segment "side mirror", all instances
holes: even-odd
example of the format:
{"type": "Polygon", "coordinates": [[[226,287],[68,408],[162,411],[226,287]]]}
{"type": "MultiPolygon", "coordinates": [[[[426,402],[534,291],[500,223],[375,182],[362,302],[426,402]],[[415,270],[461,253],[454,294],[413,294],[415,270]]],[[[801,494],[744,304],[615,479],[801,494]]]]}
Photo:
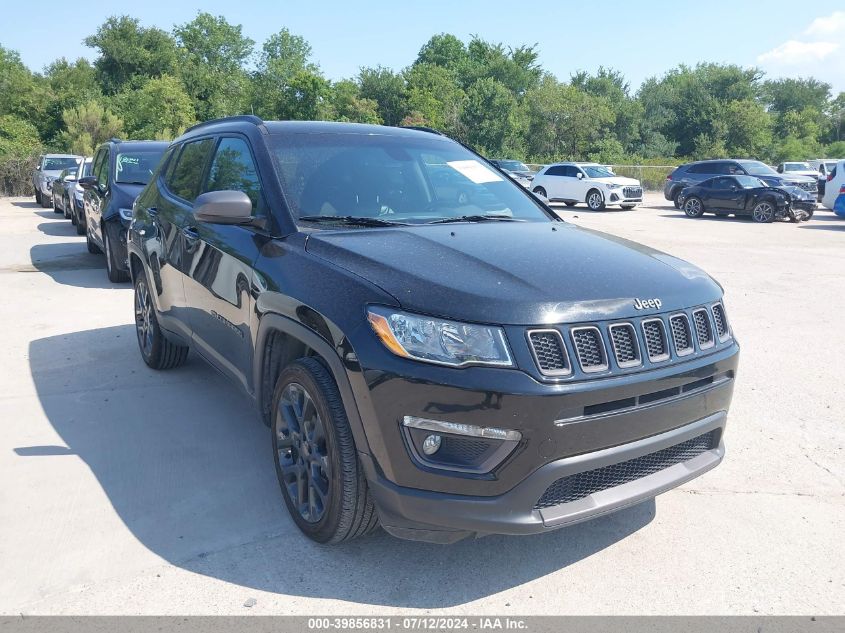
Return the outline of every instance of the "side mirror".
{"type": "Polygon", "coordinates": [[[42,170],[41,169],[41,165],[39,164],[37,164],[35,168],[38,171],[42,170]]]}
{"type": "Polygon", "coordinates": [[[77,179],[73,176],[75,175],[68,175],[62,180],[65,182],[75,182],[76,180],[77,179]]]}
{"type": "Polygon", "coordinates": [[[229,190],[203,193],[195,200],[193,212],[195,218],[199,221],[216,224],[244,224],[252,220],[252,203],[250,199],[244,192],[229,190]]]}
{"type": "Polygon", "coordinates": [[[784,170],[783,165],[778,165],[777,170],[775,170],[779,173],[783,173],[784,170]]]}
{"type": "Polygon", "coordinates": [[[82,188],[87,190],[97,188],[98,184],[97,178],[93,176],[87,176],[79,179],[78,183],[82,188]]]}
{"type": "Polygon", "coordinates": [[[579,180],[584,178],[582,177],[584,176],[582,172],[578,172],[577,175],[577,177],[579,180]]]}

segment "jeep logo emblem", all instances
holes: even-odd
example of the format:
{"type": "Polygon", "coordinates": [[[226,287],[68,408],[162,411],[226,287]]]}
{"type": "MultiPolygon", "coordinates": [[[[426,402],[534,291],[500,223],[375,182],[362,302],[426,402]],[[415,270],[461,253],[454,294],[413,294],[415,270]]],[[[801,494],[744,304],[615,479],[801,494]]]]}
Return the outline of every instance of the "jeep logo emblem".
{"type": "Polygon", "coordinates": [[[661,299],[656,298],[650,299],[646,299],[634,298],[634,309],[641,310],[650,308],[655,309],[660,309],[662,305],[661,299]]]}

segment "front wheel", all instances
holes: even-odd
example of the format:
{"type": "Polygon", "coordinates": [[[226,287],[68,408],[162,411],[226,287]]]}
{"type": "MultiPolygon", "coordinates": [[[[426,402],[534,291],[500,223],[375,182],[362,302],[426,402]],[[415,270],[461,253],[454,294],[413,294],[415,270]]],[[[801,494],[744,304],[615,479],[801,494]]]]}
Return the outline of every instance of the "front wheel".
{"type": "Polygon", "coordinates": [[[538,195],[546,198],[548,197],[546,191],[543,187],[537,187],[533,189],[533,192],[538,195]]]}
{"type": "Polygon", "coordinates": [[[814,215],[814,211],[815,210],[811,209],[809,210],[805,210],[804,212],[804,216],[803,221],[807,221],[811,219],[814,215]]]}
{"type": "Polygon", "coordinates": [[[42,205],[42,195],[39,189],[37,188],[36,187],[35,194],[35,198],[36,202],[38,205],[42,205]]]}
{"type": "Polygon", "coordinates": [[[134,298],[136,333],[140,351],[144,362],[153,369],[158,370],[172,369],[183,364],[187,358],[189,347],[179,345],[167,339],[163,334],[159,326],[149,287],[145,273],[141,271],[135,281],[134,298]]]}
{"type": "Polygon", "coordinates": [[[762,223],[771,223],[775,217],[775,208],[772,202],[764,201],[758,203],[753,209],[752,218],[755,222],[762,223]]]}
{"type": "Polygon", "coordinates": [[[687,216],[691,218],[699,218],[703,216],[704,212],[704,208],[701,200],[696,197],[689,197],[684,203],[684,211],[687,216]]]}
{"type": "Polygon", "coordinates": [[[54,213],[58,214],[62,213],[61,209],[58,208],[57,200],[56,200],[55,196],[52,196],[51,199],[52,208],[54,213]]]}
{"type": "Polygon", "coordinates": [[[592,211],[600,211],[605,209],[605,202],[601,192],[596,189],[591,189],[587,194],[585,202],[592,211]]]}
{"type": "Polygon", "coordinates": [[[71,219],[71,214],[70,212],[71,208],[68,197],[64,196],[62,204],[64,217],[66,219],[71,219]]]}
{"type": "Polygon", "coordinates": [[[295,523],[306,536],[319,543],[337,543],[358,537],[374,530],[378,524],[378,517],[358,458],[352,433],[336,383],[327,368],[315,358],[301,358],[284,369],[279,376],[273,397],[272,444],[277,475],[286,505],[295,523]]]}
{"type": "Polygon", "coordinates": [[[93,241],[89,232],[85,229],[86,240],[86,244],[88,252],[92,254],[98,254],[102,253],[100,247],[93,241]]]}
{"type": "Polygon", "coordinates": [[[681,209],[682,206],[681,199],[682,190],[680,188],[674,195],[673,199],[673,203],[676,209],[681,209]]]}

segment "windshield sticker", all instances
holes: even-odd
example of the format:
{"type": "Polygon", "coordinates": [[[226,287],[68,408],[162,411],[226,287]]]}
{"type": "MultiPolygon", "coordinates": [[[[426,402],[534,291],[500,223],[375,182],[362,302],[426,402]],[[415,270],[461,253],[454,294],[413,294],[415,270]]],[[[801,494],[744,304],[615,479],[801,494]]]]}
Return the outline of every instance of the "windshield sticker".
{"type": "Polygon", "coordinates": [[[503,180],[499,175],[481,163],[475,160],[462,160],[460,161],[452,161],[445,163],[450,167],[458,172],[476,184],[481,184],[503,180]]]}

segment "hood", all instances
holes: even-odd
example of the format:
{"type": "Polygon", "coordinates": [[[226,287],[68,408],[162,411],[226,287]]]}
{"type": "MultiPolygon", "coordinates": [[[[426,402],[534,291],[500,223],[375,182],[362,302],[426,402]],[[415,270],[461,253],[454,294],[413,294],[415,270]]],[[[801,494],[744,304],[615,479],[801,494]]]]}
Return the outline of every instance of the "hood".
{"type": "Polygon", "coordinates": [[[797,186],[789,185],[784,186],[779,188],[789,193],[793,197],[802,200],[806,200],[815,201],[815,196],[803,189],[797,186]]]}
{"type": "Polygon", "coordinates": [[[640,182],[638,180],[626,177],[620,176],[612,176],[614,177],[591,178],[590,181],[599,182],[609,184],[616,184],[626,186],[640,186],[640,182]]]}
{"type": "Polygon", "coordinates": [[[53,179],[57,179],[63,170],[41,170],[39,173],[46,177],[52,178],[53,179]]]}
{"type": "Polygon", "coordinates": [[[779,174],[777,175],[755,176],[769,183],[775,183],[787,185],[796,185],[800,183],[810,183],[815,182],[816,178],[806,177],[808,176],[779,174]]]}
{"type": "Polygon", "coordinates": [[[819,177],[819,173],[811,170],[811,171],[802,170],[800,171],[794,171],[784,172],[780,175],[785,178],[788,178],[792,176],[797,176],[801,178],[818,179],[819,177]]]}
{"type": "Polygon", "coordinates": [[[634,299],[660,298],[662,311],[679,309],[719,299],[722,289],[704,271],[675,257],[626,240],[564,223],[527,222],[523,223],[496,223],[435,225],[415,227],[316,231],[309,235],[305,250],[370,281],[395,297],[402,309],[431,315],[476,322],[521,325],[534,325],[631,317],[645,313],[633,308],[634,299]]]}

